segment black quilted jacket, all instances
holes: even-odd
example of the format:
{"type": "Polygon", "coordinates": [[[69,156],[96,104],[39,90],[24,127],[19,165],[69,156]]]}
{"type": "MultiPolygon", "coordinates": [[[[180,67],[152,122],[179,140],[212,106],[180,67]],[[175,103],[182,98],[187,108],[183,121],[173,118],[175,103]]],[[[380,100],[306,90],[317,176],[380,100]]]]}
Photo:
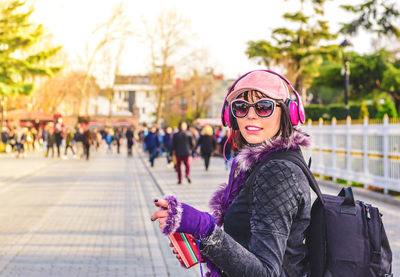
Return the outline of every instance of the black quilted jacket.
{"type": "MultiPolygon", "coordinates": [[[[288,276],[283,266],[284,259],[299,276],[307,276],[309,271],[307,260],[307,249],[304,243],[305,231],[310,221],[310,190],[307,178],[298,166],[288,160],[270,160],[265,162],[255,174],[255,179],[252,185],[253,197],[253,204],[249,219],[249,232],[247,245],[242,245],[223,229],[216,227],[213,233],[201,242],[201,253],[212,261],[222,272],[224,276],[284,276],[288,276]]],[[[246,197],[245,188],[249,186],[247,182],[232,204],[241,197],[246,197]]]]}

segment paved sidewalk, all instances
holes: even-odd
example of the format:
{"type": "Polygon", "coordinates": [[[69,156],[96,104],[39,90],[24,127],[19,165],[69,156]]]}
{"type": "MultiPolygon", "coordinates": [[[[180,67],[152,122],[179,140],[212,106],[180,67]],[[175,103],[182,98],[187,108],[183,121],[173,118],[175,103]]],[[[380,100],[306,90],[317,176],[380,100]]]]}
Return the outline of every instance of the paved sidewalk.
{"type": "Polygon", "coordinates": [[[50,163],[54,163],[56,159],[44,158],[44,153],[40,150],[38,150],[27,154],[27,157],[22,156],[18,158],[15,155],[3,153],[0,153],[0,183],[6,183],[14,180],[21,177],[26,176],[33,174],[50,163]]]}
{"type": "Polygon", "coordinates": [[[31,156],[23,160],[7,157],[0,158],[0,168],[9,170],[20,167],[14,179],[11,172],[7,179],[0,179],[0,276],[42,277],[83,276],[200,276],[198,268],[187,270],[183,269],[172,253],[167,238],[159,232],[158,225],[150,220],[151,213],[156,210],[152,203],[152,197],[158,193],[146,168],[138,157],[126,158],[126,155],[100,153],[93,153],[91,161],[75,160],[47,159],[31,156]]]}

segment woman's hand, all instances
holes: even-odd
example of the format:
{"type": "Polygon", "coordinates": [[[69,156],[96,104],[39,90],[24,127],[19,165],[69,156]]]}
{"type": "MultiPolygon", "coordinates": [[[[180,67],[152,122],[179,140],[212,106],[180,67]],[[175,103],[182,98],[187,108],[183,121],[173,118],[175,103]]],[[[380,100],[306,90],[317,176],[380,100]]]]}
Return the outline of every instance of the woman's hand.
{"type": "Polygon", "coordinates": [[[180,232],[190,234],[197,238],[203,238],[210,235],[213,231],[215,226],[215,222],[214,217],[207,213],[198,210],[187,204],[179,202],[175,196],[171,195],[167,195],[162,199],[154,199],[153,202],[159,209],[152,215],[151,220],[154,221],[158,219],[161,232],[166,235],[170,235],[176,232],[180,232]]]}
{"type": "MultiPolygon", "coordinates": [[[[160,199],[154,199],[153,201],[155,205],[156,206],[161,208],[158,210],[152,215],[151,220],[154,221],[158,219],[159,221],[159,226],[161,230],[164,226],[165,221],[168,215],[168,203],[166,200],[160,199]]],[[[180,263],[184,264],[182,259],[175,248],[174,247],[172,243],[171,242],[169,246],[173,248],[172,252],[175,254],[180,263]]]]}
{"type": "Polygon", "coordinates": [[[174,248],[173,243],[169,243],[171,244],[169,246],[173,248],[173,251],[172,251],[176,256],[176,257],[179,261],[180,263],[184,265],[184,263],[182,259],[178,253],[178,251],[174,248]]]}
{"type": "Polygon", "coordinates": [[[157,198],[153,200],[155,206],[161,208],[155,212],[151,217],[151,220],[154,221],[158,219],[159,221],[159,226],[161,230],[163,229],[165,221],[168,215],[168,203],[166,200],[157,198]]]}

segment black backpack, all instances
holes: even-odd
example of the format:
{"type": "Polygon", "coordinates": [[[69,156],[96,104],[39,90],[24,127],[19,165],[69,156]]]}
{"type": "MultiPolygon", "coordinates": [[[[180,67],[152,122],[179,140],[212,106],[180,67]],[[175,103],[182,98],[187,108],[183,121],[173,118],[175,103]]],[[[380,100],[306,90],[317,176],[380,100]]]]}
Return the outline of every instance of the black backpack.
{"type": "MultiPolygon", "coordinates": [[[[388,277],[393,276],[392,269],[392,254],[381,218],[382,216],[377,208],[358,200],[355,201],[351,187],[342,188],[338,196],[322,194],[317,182],[303,158],[302,151],[298,150],[280,150],[272,153],[251,171],[255,172],[265,161],[275,159],[291,161],[300,167],[306,176],[313,191],[318,195],[312,206],[311,213],[311,222],[306,234],[306,242],[309,252],[309,257],[311,277],[388,277]]],[[[285,256],[282,266],[290,277],[298,276],[285,256]]],[[[249,205],[252,205],[252,192],[250,187],[249,192],[249,205]]],[[[249,178],[255,178],[254,174],[250,174],[249,178]]],[[[254,180],[250,180],[249,184],[252,184],[254,180]]]]}

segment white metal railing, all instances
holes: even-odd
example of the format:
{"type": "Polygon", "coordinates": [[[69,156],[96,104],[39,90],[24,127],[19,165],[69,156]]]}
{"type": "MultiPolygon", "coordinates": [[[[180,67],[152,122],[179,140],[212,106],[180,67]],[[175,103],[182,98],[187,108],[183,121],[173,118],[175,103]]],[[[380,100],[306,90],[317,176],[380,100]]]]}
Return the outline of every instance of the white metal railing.
{"type": "Polygon", "coordinates": [[[311,170],[315,173],[333,178],[362,183],[365,187],[370,185],[384,189],[384,194],[391,190],[400,192],[400,123],[389,123],[389,119],[385,117],[382,124],[369,124],[368,119],[364,119],[362,124],[352,124],[351,119],[347,120],[345,125],[337,125],[334,119],[330,125],[325,125],[321,120],[318,125],[312,125],[310,121],[302,128],[312,136],[312,146],[303,150],[305,157],[312,157],[312,163],[311,170]]]}

